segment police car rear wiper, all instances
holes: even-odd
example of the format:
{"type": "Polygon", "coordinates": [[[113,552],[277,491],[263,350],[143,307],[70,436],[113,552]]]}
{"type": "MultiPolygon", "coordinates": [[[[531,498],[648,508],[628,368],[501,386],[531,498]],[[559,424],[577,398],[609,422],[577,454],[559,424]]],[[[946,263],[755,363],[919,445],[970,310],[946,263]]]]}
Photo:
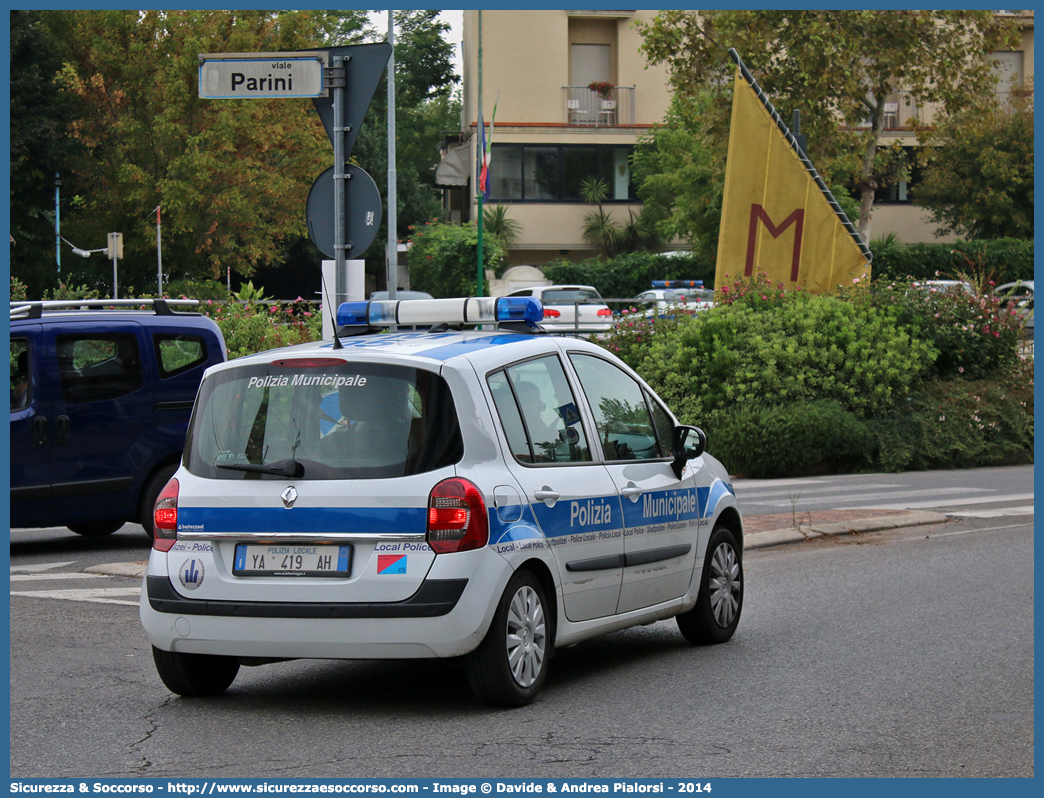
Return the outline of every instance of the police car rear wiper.
{"type": "Polygon", "coordinates": [[[292,458],[267,464],[235,463],[222,463],[214,464],[218,468],[272,474],[292,478],[298,478],[304,475],[304,466],[292,458]]]}

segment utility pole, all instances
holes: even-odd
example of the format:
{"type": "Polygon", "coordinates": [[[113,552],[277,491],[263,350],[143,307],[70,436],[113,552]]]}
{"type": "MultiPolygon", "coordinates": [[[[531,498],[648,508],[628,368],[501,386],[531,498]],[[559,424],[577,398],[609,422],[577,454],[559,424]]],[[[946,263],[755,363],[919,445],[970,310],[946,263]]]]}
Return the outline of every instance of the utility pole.
{"type": "Polygon", "coordinates": [[[395,86],[394,28],[393,11],[388,10],[388,29],[387,42],[393,46],[388,65],[387,95],[388,113],[388,249],[387,270],[386,274],[388,297],[391,301],[397,299],[397,196],[396,171],[396,119],[395,86]]]}
{"type": "Polygon", "coordinates": [[[61,244],[60,227],[60,188],[62,184],[62,180],[59,173],[56,171],[54,184],[55,186],[55,223],[56,245],[56,254],[57,272],[60,276],[61,268],[61,259],[60,255],[61,251],[60,244],[61,244]]]}
{"type": "Polygon", "coordinates": [[[157,255],[158,297],[162,297],[163,292],[162,263],[161,236],[161,206],[158,205],[155,210],[156,214],[157,242],[157,255]]]}
{"type": "MultiPolygon", "coordinates": [[[[478,211],[477,228],[477,271],[476,296],[482,297],[483,264],[484,260],[483,233],[484,211],[483,207],[484,199],[483,192],[479,184],[479,176],[481,172],[481,165],[477,171],[475,185],[477,192],[477,207],[478,211]]],[[[484,161],[485,154],[482,150],[482,141],[484,134],[484,122],[482,112],[482,60],[483,56],[482,41],[482,9],[478,13],[478,117],[478,133],[476,144],[480,162],[484,161]]]]}

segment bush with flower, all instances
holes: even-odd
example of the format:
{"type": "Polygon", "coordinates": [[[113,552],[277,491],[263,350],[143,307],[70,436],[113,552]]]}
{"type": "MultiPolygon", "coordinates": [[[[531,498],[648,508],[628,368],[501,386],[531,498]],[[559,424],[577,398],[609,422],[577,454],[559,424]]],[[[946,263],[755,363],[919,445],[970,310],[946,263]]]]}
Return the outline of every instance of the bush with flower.
{"type": "Polygon", "coordinates": [[[222,332],[230,359],[285,346],[319,340],[322,336],[322,322],[321,307],[299,298],[292,302],[216,302],[209,300],[201,303],[199,310],[215,321],[222,332]]]}
{"type": "Polygon", "coordinates": [[[1017,347],[1026,322],[1017,313],[1015,307],[1002,307],[1000,298],[994,295],[992,281],[986,281],[983,287],[976,286],[970,291],[957,287],[934,286],[908,277],[902,280],[886,280],[873,282],[868,290],[848,293],[851,300],[894,309],[902,321],[915,329],[920,338],[931,343],[938,353],[932,367],[936,375],[945,378],[977,379],[1013,365],[1017,359],[1017,347]]]}
{"type": "Polygon", "coordinates": [[[648,319],[628,308],[616,330],[600,343],[630,364],[668,401],[683,423],[700,424],[709,434],[709,450],[736,472],[765,477],[868,469],[949,468],[1032,460],[1033,428],[1032,366],[1017,357],[1021,319],[998,304],[986,279],[979,292],[946,292],[914,285],[915,280],[872,282],[860,276],[833,295],[813,295],[804,290],[792,290],[760,273],[748,278],[728,279],[716,289],[716,308],[669,321],[648,319]]]}

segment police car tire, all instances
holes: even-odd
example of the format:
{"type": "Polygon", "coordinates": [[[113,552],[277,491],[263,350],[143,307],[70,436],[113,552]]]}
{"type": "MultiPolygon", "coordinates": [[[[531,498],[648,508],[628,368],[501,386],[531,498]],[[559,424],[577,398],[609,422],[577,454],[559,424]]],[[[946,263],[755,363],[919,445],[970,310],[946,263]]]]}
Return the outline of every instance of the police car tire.
{"type": "Polygon", "coordinates": [[[139,522],[150,539],[154,539],[154,514],[155,504],[162,490],[177,471],[178,463],[173,463],[161,467],[146,483],[141,499],[141,505],[139,509],[139,522]]]}
{"type": "Polygon", "coordinates": [[[124,520],[113,520],[109,521],[100,521],[71,524],[67,527],[73,532],[84,537],[100,537],[112,534],[124,526],[124,520]]]}
{"type": "Polygon", "coordinates": [[[500,600],[489,630],[479,647],[466,659],[465,668],[469,685],[476,698],[487,705],[502,707],[519,707],[528,704],[536,697],[545,681],[551,647],[551,642],[548,635],[550,628],[543,588],[534,574],[527,570],[518,570],[510,580],[500,600]],[[517,624],[517,612],[512,613],[512,603],[517,607],[525,601],[529,609],[528,619],[539,619],[540,633],[531,640],[531,644],[542,649],[536,676],[529,685],[523,686],[513,675],[509,658],[508,626],[517,624]]]}
{"type": "Polygon", "coordinates": [[[733,636],[741,615],[743,599],[743,576],[741,550],[737,544],[734,532],[726,526],[717,525],[712,532],[705,557],[700,588],[696,604],[690,611],[675,616],[678,626],[683,636],[692,644],[717,644],[726,642],[733,636]],[[716,617],[715,609],[724,610],[720,603],[714,604],[714,594],[724,575],[727,580],[729,592],[735,599],[736,605],[732,613],[716,617]],[[730,576],[725,576],[726,570],[730,576]]]}
{"type": "Polygon", "coordinates": [[[171,692],[186,697],[202,697],[220,695],[233,683],[240,667],[239,659],[232,657],[174,652],[167,652],[153,646],[153,655],[156,668],[164,684],[171,692]]]}

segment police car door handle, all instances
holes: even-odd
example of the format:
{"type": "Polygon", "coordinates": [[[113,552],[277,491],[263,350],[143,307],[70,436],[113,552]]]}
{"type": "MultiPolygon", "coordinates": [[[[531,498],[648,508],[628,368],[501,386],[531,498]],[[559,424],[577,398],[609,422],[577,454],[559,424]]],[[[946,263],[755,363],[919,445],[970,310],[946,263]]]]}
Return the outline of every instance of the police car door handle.
{"type": "Polygon", "coordinates": [[[643,492],[642,488],[630,483],[619,491],[623,497],[632,499],[632,501],[637,501],[637,499],[643,492]]]}
{"type": "Polygon", "coordinates": [[[534,498],[538,501],[544,501],[550,508],[554,505],[560,497],[560,493],[545,486],[545,487],[534,492],[534,498]]]}

